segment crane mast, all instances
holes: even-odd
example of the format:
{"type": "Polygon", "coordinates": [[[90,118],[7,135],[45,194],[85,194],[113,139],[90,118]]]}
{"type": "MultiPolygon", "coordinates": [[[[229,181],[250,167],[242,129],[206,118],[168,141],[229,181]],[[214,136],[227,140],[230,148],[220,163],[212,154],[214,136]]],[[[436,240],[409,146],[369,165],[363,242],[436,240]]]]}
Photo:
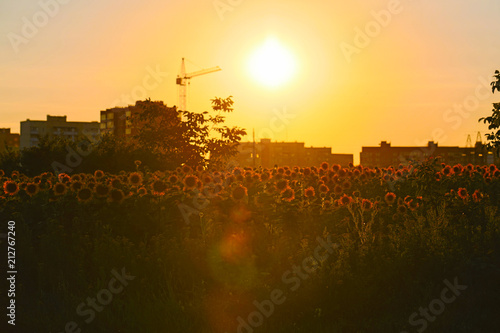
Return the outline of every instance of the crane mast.
{"type": "Polygon", "coordinates": [[[176,83],[179,89],[179,111],[187,111],[187,87],[190,83],[190,79],[194,77],[220,71],[222,69],[218,66],[190,73],[186,73],[185,66],[185,62],[184,58],[182,58],[180,74],[176,77],[176,83]]]}

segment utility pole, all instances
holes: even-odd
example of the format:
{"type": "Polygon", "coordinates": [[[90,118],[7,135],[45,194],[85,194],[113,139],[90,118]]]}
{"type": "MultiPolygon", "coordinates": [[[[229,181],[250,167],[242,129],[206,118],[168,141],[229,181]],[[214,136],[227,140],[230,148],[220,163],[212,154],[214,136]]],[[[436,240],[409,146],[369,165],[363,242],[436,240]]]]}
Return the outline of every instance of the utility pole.
{"type": "Polygon", "coordinates": [[[253,166],[254,170],[256,166],[256,153],[255,144],[256,146],[255,139],[255,131],[253,127],[253,154],[252,152],[253,160],[253,166]]]}

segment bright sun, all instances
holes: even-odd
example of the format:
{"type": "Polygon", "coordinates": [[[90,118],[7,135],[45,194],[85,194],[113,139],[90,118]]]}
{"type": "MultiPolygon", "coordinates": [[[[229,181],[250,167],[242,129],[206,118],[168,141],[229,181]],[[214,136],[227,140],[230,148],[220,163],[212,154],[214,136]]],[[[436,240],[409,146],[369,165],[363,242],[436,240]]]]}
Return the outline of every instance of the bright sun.
{"type": "Polygon", "coordinates": [[[265,43],[250,56],[248,66],[249,72],[257,81],[266,86],[274,88],[283,84],[290,80],[295,73],[296,69],[296,62],[292,54],[275,39],[273,38],[268,38],[265,43]]]}

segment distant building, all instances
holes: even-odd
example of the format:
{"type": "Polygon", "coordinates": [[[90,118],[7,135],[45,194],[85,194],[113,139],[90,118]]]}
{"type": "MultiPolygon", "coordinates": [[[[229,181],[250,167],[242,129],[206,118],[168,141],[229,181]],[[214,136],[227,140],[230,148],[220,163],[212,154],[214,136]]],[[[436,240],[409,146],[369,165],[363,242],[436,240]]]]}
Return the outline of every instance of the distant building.
{"type": "Polygon", "coordinates": [[[99,124],[97,121],[91,122],[67,122],[67,116],[53,116],[47,115],[47,119],[45,121],[33,120],[28,119],[21,122],[20,147],[22,149],[37,146],[41,137],[47,136],[50,137],[63,137],[74,141],[76,138],[85,136],[97,141],[99,137],[99,124]]]}
{"type": "Polygon", "coordinates": [[[129,136],[132,134],[132,126],[130,118],[135,107],[133,105],[128,107],[117,107],[100,111],[100,130],[101,134],[107,133],[122,137],[129,136]]]}
{"type": "Polygon", "coordinates": [[[323,162],[327,162],[331,164],[338,164],[345,166],[353,162],[353,154],[331,154],[331,148],[325,147],[321,148],[313,147],[305,147],[304,142],[273,142],[269,139],[261,139],[260,142],[241,142],[238,146],[238,155],[235,157],[240,166],[261,166],[267,168],[271,168],[275,165],[282,166],[286,165],[291,166],[299,166],[303,167],[310,166],[318,166],[323,162]]]}
{"type": "Polygon", "coordinates": [[[0,128],[0,153],[2,153],[10,149],[15,150],[13,151],[19,150],[20,140],[20,134],[15,133],[11,133],[11,129],[9,128],[0,128]]]}
{"type": "MultiPolygon", "coordinates": [[[[100,128],[102,134],[106,133],[127,138],[131,137],[137,133],[138,125],[133,123],[133,115],[140,113],[143,109],[142,107],[143,101],[137,101],[135,105],[131,105],[123,107],[116,107],[102,111],[101,112],[101,123],[100,128]]],[[[162,101],[155,101],[154,103],[162,106],[164,105],[162,101]]]]}
{"type": "Polygon", "coordinates": [[[451,165],[460,164],[464,165],[470,163],[476,165],[480,165],[496,163],[499,161],[495,153],[487,151],[485,147],[481,142],[477,142],[474,147],[440,146],[433,141],[429,141],[427,146],[405,146],[401,147],[393,146],[385,141],[381,141],[380,147],[362,147],[362,151],[360,154],[360,162],[363,166],[374,167],[376,166],[381,167],[396,166],[400,164],[406,164],[410,161],[422,161],[427,158],[431,157],[439,157],[442,162],[451,165]]]}

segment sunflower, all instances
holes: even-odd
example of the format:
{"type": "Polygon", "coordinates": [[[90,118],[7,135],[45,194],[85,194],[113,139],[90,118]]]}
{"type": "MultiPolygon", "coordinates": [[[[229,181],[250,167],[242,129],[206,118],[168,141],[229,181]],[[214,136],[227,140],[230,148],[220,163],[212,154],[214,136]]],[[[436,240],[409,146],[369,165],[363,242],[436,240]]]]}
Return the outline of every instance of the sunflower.
{"type": "Polygon", "coordinates": [[[94,190],[94,191],[97,195],[102,197],[107,195],[109,192],[109,188],[107,185],[99,183],[100,184],[95,185],[94,190]]]}
{"type": "Polygon", "coordinates": [[[25,189],[25,192],[30,196],[36,195],[39,191],[39,187],[37,183],[33,182],[29,183],[28,183],[25,189]]]}
{"type": "Polygon", "coordinates": [[[80,188],[77,193],[77,195],[78,201],[83,202],[88,202],[92,197],[92,190],[88,188],[84,187],[85,188],[80,188]]]}
{"type": "Polygon", "coordinates": [[[462,199],[467,199],[469,195],[467,190],[464,188],[459,188],[457,192],[458,196],[462,199]]]}
{"type": "Polygon", "coordinates": [[[353,201],[353,200],[349,195],[348,197],[345,193],[339,200],[339,203],[344,206],[347,205],[351,204],[353,201]]]}
{"type": "Polygon", "coordinates": [[[284,179],[282,179],[278,181],[277,180],[276,185],[277,189],[281,192],[283,191],[287,188],[288,184],[288,180],[284,179]]]}
{"type": "Polygon", "coordinates": [[[395,202],[396,198],[396,195],[393,193],[392,192],[388,192],[385,196],[385,200],[387,204],[391,205],[395,202]]]}
{"type": "Polygon", "coordinates": [[[310,198],[310,197],[314,197],[315,196],[315,192],[313,187],[312,186],[304,190],[304,193],[305,197],[310,198]]]}
{"type": "Polygon", "coordinates": [[[120,203],[124,200],[125,196],[122,190],[114,188],[114,189],[111,190],[109,197],[109,201],[114,202],[120,203]]]}
{"type": "Polygon", "coordinates": [[[101,170],[96,170],[94,173],[94,177],[97,179],[99,179],[103,177],[104,177],[104,172],[101,170]]]}
{"type": "Polygon", "coordinates": [[[71,181],[71,177],[68,175],[64,173],[60,173],[58,176],[59,181],[62,183],[69,183],[71,181]]]}
{"type": "Polygon", "coordinates": [[[369,200],[367,199],[363,199],[361,205],[362,210],[367,211],[373,210],[372,209],[373,207],[373,203],[369,200]]]}
{"type": "Polygon", "coordinates": [[[164,195],[167,189],[167,185],[161,180],[155,180],[151,186],[152,186],[152,190],[153,194],[158,195],[164,195]]]}
{"type": "Polygon", "coordinates": [[[137,172],[133,172],[129,175],[128,180],[129,184],[134,186],[138,186],[142,184],[143,179],[141,174],[137,172]]]}
{"type": "Polygon", "coordinates": [[[482,200],[483,196],[483,195],[479,190],[475,190],[475,191],[472,195],[472,197],[475,203],[476,202],[480,202],[482,200]]]}
{"type": "Polygon", "coordinates": [[[137,194],[142,197],[143,196],[147,194],[147,189],[145,187],[141,187],[137,190],[137,194]]]}
{"type": "Polygon", "coordinates": [[[169,175],[168,182],[174,184],[178,182],[178,177],[175,175],[171,175],[170,177],[169,175]]]}
{"type": "Polygon", "coordinates": [[[270,175],[269,172],[265,171],[266,172],[262,172],[260,176],[260,177],[262,181],[266,181],[270,179],[270,175]]]}
{"type": "Polygon", "coordinates": [[[328,186],[324,184],[320,184],[319,189],[318,187],[319,192],[323,193],[327,193],[329,190],[328,186]]]}
{"type": "Polygon", "coordinates": [[[0,169],[0,177],[3,177],[5,174],[4,170],[0,169]]]}
{"type": "Polygon", "coordinates": [[[73,191],[77,192],[79,190],[83,187],[83,184],[79,181],[74,181],[72,182],[71,182],[70,186],[73,191]]]}
{"type": "Polygon", "coordinates": [[[247,188],[241,185],[237,185],[233,190],[231,195],[234,200],[239,201],[243,199],[247,194],[247,188]]]}
{"type": "Polygon", "coordinates": [[[196,176],[192,175],[187,175],[184,179],[185,190],[186,189],[192,189],[196,187],[197,185],[198,179],[196,176]]]}
{"type": "Polygon", "coordinates": [[[325,210],[326,209],[330,208],[332,203],[331,202],[330,200],[324,200],[322,204],[322,206],[325,210]]]}
{"type": "Polygon", "coordinates": [[[56,183],[53,187],[54,194],[57,196],[60,196],[66,194],[67,190],[67,186],[63,183],[59,182],[61,183],[56,183]]]}
{"type": "Polygon", "coordinates": [[[442,174],[447,176],[451,175],[451,174],[453,170],[450,166],[445,166],[442,170],[442,174]]]}
{"type": "Polygon", "coordinates": [[[77,181],[81,181],[82,179],[82,177],[78,174],[71,176],[71,181],[73,182],[77,181]]]}
{"type": "Polygon", "coordinates": [[[453,172],[457,174],[460,174],[463,170],[463,169],[462,165],[458,164],[454,166],[453,167],[453,172]]]}
{"type": "Polygon", "coordinates": [[[111,187],[116,189],[120,189],[122,185],[122,181],[118,178],[113,178],[115,179],[112,179],[110,183],[111,187]]]}
{"type": "Polygon", "coordinates": [[[14,195],[18,193],[19,189],[19,187],[17,183],[9,180],[9,181],[4,182],[3,186],[4,190],[4,192],[8,195],[14,195]]]}
{"type": "Polygon", "coordinates": [[[295,198],[295,193],[293,189],[288,186],[281,192],[281,196],[283,200],[290,202],[295,198]]]}
{"type": "Polygon", "coordinates": [[[398,213],[403,214],[404,214],[408,211],[407,210],[406,206],[402,205],[399,205],[397,209],[398,211],[398,213]]]}
{"type": "Polygon", "coordinates": [[[419,205],[417,201],[415,199],[411,199],[413,200],[409,201],[408,205],[409,209],[413,211],[417,209],[419,205]]]}
{"type": "Polygon", "coordinates": [[[336,185],[334,188],[334,194],[339,195],[343,193],[343,189],[340,185],[336,185]]]}

